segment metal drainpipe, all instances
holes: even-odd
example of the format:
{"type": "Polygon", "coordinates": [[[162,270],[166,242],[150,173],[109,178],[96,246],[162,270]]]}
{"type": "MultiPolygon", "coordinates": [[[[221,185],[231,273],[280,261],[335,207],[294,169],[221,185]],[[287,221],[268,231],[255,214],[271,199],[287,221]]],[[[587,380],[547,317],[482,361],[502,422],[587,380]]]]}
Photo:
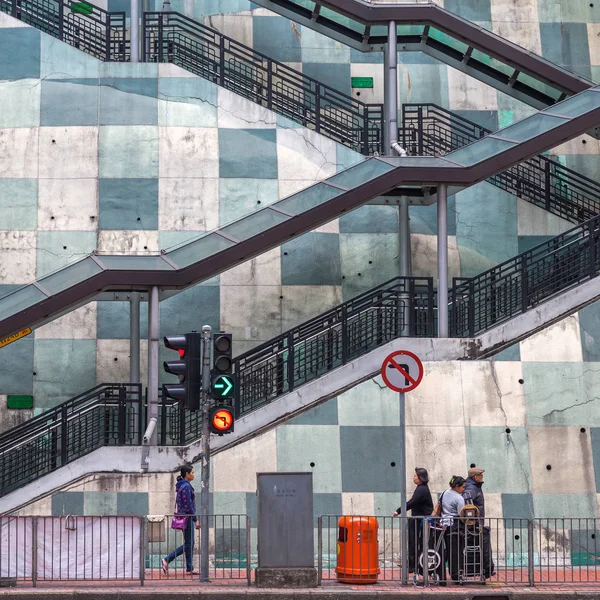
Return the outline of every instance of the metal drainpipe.
{"type": "MultiPolygon", "coordinates": [[[[157,286],[153,286],[150,290],[148,312],[148,393],[147,423],[158,419],[158,365],[159,343],[159,291],[157,286]]],[[[150,440],[150,445],[157,445],[158,434],[157,428],[153,430],[150,440]]]]}

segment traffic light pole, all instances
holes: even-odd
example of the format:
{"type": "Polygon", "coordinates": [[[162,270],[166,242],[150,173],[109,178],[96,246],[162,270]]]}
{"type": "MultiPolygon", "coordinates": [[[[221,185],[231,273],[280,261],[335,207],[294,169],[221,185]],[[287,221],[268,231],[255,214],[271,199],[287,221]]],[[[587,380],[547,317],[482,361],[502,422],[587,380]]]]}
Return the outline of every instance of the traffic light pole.
{"type": "Polygon", "coordinates": [[[200,560],[200,582],[209,582],[209,498],[210,464],[210,425],[209,421],[210,405],[210,375],[211,327],[205,324],[202,329],[202,417],[201,454],[202,453],[200,499],[200,517],[201,521],[200,538],[201,553],[200,560]]]}

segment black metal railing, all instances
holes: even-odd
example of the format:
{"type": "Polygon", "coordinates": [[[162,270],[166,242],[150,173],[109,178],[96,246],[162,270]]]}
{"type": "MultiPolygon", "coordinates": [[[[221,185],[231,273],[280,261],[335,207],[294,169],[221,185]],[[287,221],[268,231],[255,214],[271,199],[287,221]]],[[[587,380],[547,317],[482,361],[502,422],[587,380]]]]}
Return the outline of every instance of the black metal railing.
{"type": "Polygon", "coordinates": [[[102,446],[117,445],[137,445],[141,443],[141,433],[144,429],[144,415],[140,384],[102,384],[0,435],[0,496],[5,495],[26,484],[77,459],[102,446]]]}
{"type": "MultiPolygon", "coordinates": [[[[490,178],[488,182],[537,206],[574,223],[581,223],[600,214],[600,184],[589,178],[576,172],[545,156],[539,155],[490,178]]],[[[403,127],[400,131],[400,138],[410,154],[442,156],[488,135],[492,131],[433,104],[404,104],[403,109],[403,127]]]]}
{"type": "Polygon", "coordinates": [[[126,33],[126,19],[125,12],[108,12],[84,0],[0,0],[0,10],[68,44],[104,61],[127,61],[129,56],[129,43],[126,33]]]}
{"type": "Polygon", "coordinates": [[[336,307],[258,347],[236,358],[234,362],[234,369],[237,382],[236,410],[239,416],[251,411],[302,385],[319,377],[399,336],[422,337],[434,336],[434,299],[433,282],[431,278],[407,278],[399,277],[336,307]]]}
{"type": "Polygon", "coordinates": [[[473,337],[517,315],[521,314],[554,296],[596,276],[600,273],[600,215],[509,260],[504,262],[473,278],[456,280],[450,292],[450,329],[452,337],[473,337]]]}
{"type": "Polygon", "coordinates": [[[177,12],[164,13],[145,13],[143,22],[144,60],[155,62],[171,62],[238,94],[266,108],[291,119],[326,136],[367,155],[382,151],[381,133],[383,117],[383,104],[365,104],[309,77],[177,12]]]}

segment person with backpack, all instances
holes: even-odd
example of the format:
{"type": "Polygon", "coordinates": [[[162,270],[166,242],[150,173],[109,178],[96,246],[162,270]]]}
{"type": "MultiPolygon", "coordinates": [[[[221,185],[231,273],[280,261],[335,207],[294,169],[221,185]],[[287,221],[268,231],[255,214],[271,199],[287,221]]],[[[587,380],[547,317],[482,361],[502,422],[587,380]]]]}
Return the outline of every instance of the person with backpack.
{"type": "Polygon", "coordinates": [[[466,481],[462,476],[453,475],[450,480],[448,489],[443,493],[441,500],[441,522],[445,527],[445,537],[446,557],[451,578],[454,581],[459,581],[462,575],[463,565],[464,533],[461,529],[460,514],[465,504],[463,493],[465,489],[466,481]]]}
{"type": "Polygon", "coordinates": [[[465,502],[471,503],[476,506],[479,512],[479,520],[481,527],[483,557],[483,574],[486,579],[495,575],[495,567],[491,553],[491,543],[490,528],[485,523],[485,502],[482,487],[484,482],[484,478],[483,474],[485,470],[472,464],[468,472],[468,477],[466,481],[465,491],[463,495],[465,502]]]}

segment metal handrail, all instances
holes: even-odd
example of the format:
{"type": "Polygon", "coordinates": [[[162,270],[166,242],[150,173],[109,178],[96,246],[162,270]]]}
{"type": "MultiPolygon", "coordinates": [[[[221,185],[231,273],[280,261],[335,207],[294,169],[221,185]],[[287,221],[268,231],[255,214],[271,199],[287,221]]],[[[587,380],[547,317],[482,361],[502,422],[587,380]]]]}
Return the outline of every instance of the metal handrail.
{"type": "Polygon", "coordinates": [[[107,11],[85,0],[56,0],[52,2],[43,2],[39,0],[0,0],[0,10],[68,44],[84,51],[101,60],[123,62],[127,60],[129,55],[129,43],[126,33],[126,16],[124,11],[107,11]]]}
{"type": "Polygon", "coordinates": [[[450,329],[452,337],[473,337],[518,315],[561,293],[597,276],[600,272],[600,215],[496,266],[473,278],[456,281],[450,291],[450,329]]]}
{"type": "MultiPolygon", "coordinates": [[[[593,180],[543,155],[538,155],[490,178],[488,182],[537,206],[574,223],[582,223],[600,213],[600,183],[593,180]]],[[[489,135],[492,131],[434,104],[404,104],[403,109],[403,127],[400,132],[400,138],[410,154],[425,155],[444,155],[476,140],[489,135]]]]}
{"type": "Polygon", "coordinates": [[[291,68],[177,12],[162,13],[150,12],[143,15],[143,59],[152,62],[171,62],[299,123],[366,155],[382,152],[382,137],[383,105],[363,103],[291,68]]]}

